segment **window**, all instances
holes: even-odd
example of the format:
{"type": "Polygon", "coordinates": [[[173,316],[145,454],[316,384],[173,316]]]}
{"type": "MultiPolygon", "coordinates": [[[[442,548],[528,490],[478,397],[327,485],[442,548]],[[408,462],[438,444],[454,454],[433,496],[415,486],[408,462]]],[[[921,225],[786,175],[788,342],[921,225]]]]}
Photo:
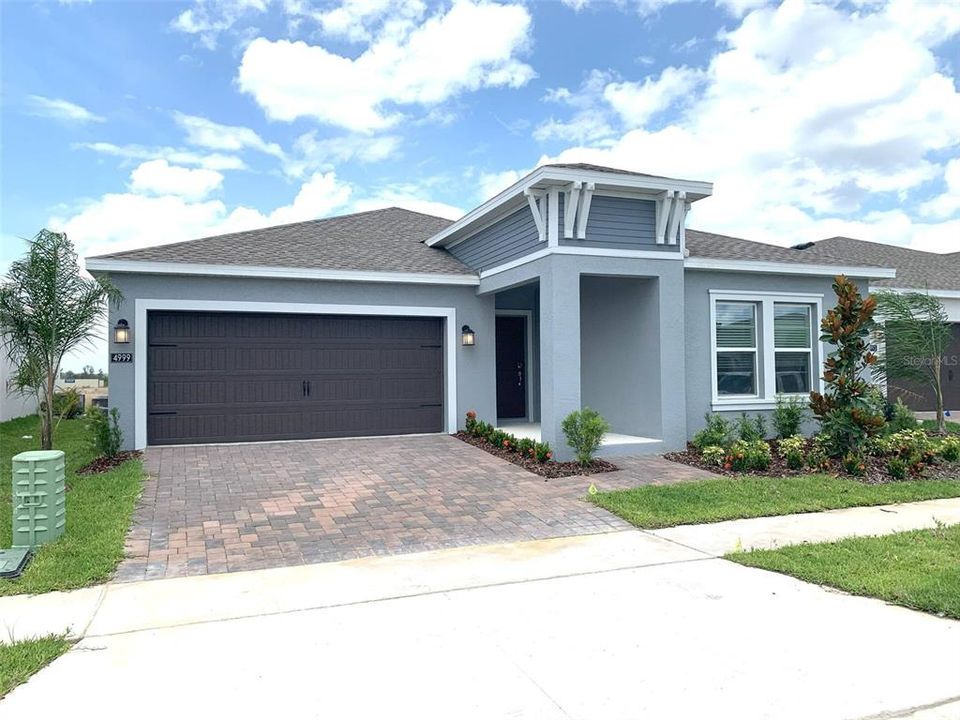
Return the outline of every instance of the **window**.
{"type": "Polygon", "coordinates": [[[745,410],[772,407],[778,394],[805,394],[815,387],[819,350],[814,322],[820,317],[822,295],[710,290],[711,306],[713,365],[713,405],[745,410]]]}
{"type": "Polygon", "coordinates": [[[810,389],[812,357],[811,328],[811,305],[774,303],[774,331],[775,381],[777,393],[808,393],[810,389]]]}
{"type": "Polygon", "coordinates": [[[718,302],[715,309],[716,369],[717,390],[719,395],[757,396],[757,313],[755,304],[744,302],[718,302]]]}

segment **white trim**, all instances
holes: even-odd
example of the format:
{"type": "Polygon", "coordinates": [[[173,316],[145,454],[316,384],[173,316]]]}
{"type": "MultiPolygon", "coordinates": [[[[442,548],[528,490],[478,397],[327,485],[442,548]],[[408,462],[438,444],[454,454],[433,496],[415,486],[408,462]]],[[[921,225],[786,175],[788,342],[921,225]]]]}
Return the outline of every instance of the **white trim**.
{"type": "Polygon", "coordinates": [[[683,209],[686,203],[686,193],[680,190],[675,196],[672,206],[668,232],[665,242],[669,245],[677,245],[678,232],[684,217],[683,209]]]}
{"type": "Polygon", "coordinates": [[[555,247],[559,245],[559,236],[560,232],[559,225],[559,188],[554,187],[550,189],[547,195],[548,212],[547,213],[547,226],[548,246],[555,247]]]}
{"type": "Polygon", "coordinates": [[[744,260],[732,260],[697,257],[689,257],[684,260],[684,269],[785,274],[824,276],[831,277],[842,274],[852,277],[865,277],[873,279],[887,279],[894,278],[896,274],[895,269],[889,268],[808,264],[744,260]]]}
{"type": "Polygon", "coordinates": [[[579,210],[582,183],[578,181],[571,184],[571,188],[565,191],[564,196],[564,225],[563,238],[572,240],[575,236],[577,215],[579,210]]]}
{"type": "MultiPolygon", "coordinates": [[[[520,309],[496,309],[495,316],[516,317],[525,317],[526,357],[524,371],[525,375],[524,378],[527,390],[526,411],[525,419],[530,422],[531,412],[533,408],[533,383],[531,379],[530,367],[533,362],[533,314],[532,310],[520,309]]],[[[516,420],[514,417],[508,420],[516,420]]],[[[499,416],[497,420],[499,424],[499,416]]]]}
{"type": "Polygon", "coordinates": [[[811,343],[810,354],[810,388],[818,387],[823,393],[824,384],[817,367],[825,360],[825,344],[818,340],[820,323],[823,316],[823,294],[813,293],[782,293],[767,291],[725,290],[709,289],[709,304],[711,371],[711,407],[715,410],[773,409],[778,394],[776,390],[775,365],[776,351],[774,335],[774,316],[773,309],[775,304],[795,304],[812,306],[816,309],[811,314],[811,343]],[[755,329],[763,335],[755,340],[757,350],[756,361],[759,365],[762,358],[763,368],[757,368],[757,397],[743,396],[719,395],[717,383],[716,305],[718,301],[741,302],[752,302],[761,307],[761,320],[759,326],[755,321],[755,329]],[[819,355],[814,358],[812,350],[816,347],[819,355]]]}
{"type": "Polygon", "coordinates": [[[671,212],[674,200],[674,190],[667,190],[657,202],[655,217],[655,242],[660,245],[664,244],[667,225],[671,212]]]}
{"type": "Polygon", "coordinates": [[[502,205],[509,202],[517,195],[535,187],[540,183],[552,183],[561,184],[578,181],[594,183],[598,188],[604,187],[642,190],[655,193],[667,190],[684,190],[694,200],[709,196],[713,190],[712,183],[705,182],[624,174],[613,171],[603,171],[561,168],[543,166],[536,169],[476,208],[472,210],[448,227],[427,240],[426,245],[433,246],[443,243],[449,237],[457,234],[478,220],[502,205]]]}
{"type": "Polygon", "coordinates": [[[540,243],[544,241],[546,237],[546,226],[541,210],[537,195],[531,191],[527,190],[525,195],[537,229],[540,243]]]}
{"type": "Polygon", "coordinates": [[[445,319],[445,366],[444,370],[446,423],[446,432],[452,433],[457,431],[457,349],[459,345],[459,330],[456,319],[456,308],[449,307],[320,304],[302,303],[172,299],[154,299],[136,298],[135,303],[134,348],[135,358],[134,414],[135,418],[135,449],[142,449],[147,446],[147,368],[148,338],[147,313],[153,310],[168,310],[230,312],[289,313],[319,315],[360,315],[438,317],[445,319]]]}
{"type": "Polygon", "coordinates": [[[139,261],[89,258],[85,264],[88,271],[174,275],[190,275],[325,280],[343,281],[476,286],[480,279],[475,275],[446,274],[313,269],[285,267],[251,266],[169,262],[139,261]]]}
{"type": "Polygon", "coordinates": [[[582,240],[586,239],[586,232],[590,210],[592,202],[592,198],[595,193],[595,184],[589,181],[585,186],[580,198],[580,202],[577,211],[577,230],[576,235],[577,239],[582,240]]]}
{"type": "Polygon", "coordinates": [[[611,248],[599,248],[578,246],[560,245],[556,247],[548,247],[493,267],[479,271],[481,280],[554,254],[559,255],[571,255],[643,259],[683,260],[682,254],[678,252],[655,250],[634,250],[611,248]]]}
{"type": "Polygon", "coordinates": [[[870,286],[870,292],[883,291],[887,291],[899,294],[914,293],[926,294],[933,297],[949,299],[960,299],[960,290],[950,290],[926,288],[904,288],[884,287],[870,286]]]}

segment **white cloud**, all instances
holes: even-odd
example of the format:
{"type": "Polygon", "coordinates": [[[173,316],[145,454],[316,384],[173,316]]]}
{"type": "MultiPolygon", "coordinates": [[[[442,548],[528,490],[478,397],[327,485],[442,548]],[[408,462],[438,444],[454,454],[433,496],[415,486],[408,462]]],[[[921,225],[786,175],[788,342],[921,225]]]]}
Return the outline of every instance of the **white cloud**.
{"type": "Polygon", "coordinates": [[[303,185],[291,204],[276,209],[268,215],[266,224],[271,225],[288,223],[312,219],[325,216],[346,205],[352,194],[352,188],[337,179],[333,171],[326,173],[316,173],[303,185]]]}
{"type": "Polygon", "coordinates": [[[271,119],[291,121],[305,116],[360,132],[386,128],[400,120],[400,107],[412,105],[433,106],[465,91],[494,86],[520,87],[535,76],[533,69],[516,58],[526,48],[531,22],[529,12],[521,5],[505,5],[459,0],[450,9],[431,16],[419,26],[388,26],[357,58],[341,56],[321,46],[285,40],[271,41],[260,36],[249,44],[244,52],[237,78],[240,89],[250,94],[271,119]]]}
{"type": "Polygon", "coordinates": [[[520,179],[528,171],[520,170],[507,170],[502,172],[482,173],[478,179],[478,198],[482,203],[493,197],[520,179]]]}
{"type": "Polygon", "coordinates": [[[446,218],[453,220],[459,219],[464,213],[463,209],[449,204],[425,199],[421,196],[386,191],[369,198],[360,199],[353,203],[352,209],[356,211],[364,211],[390,207],[398,207],[417,212],[446,218]]]}
{"type": "Polygon", "coordinates": [[[385,24],[390,26],[389,31],[394,32],[420,20],[426,11],[426,4],[420,0],[344,0],[337,6],[326,5],[318,7],[308,0],[285,0],[284,9],[287,13],[295,17],[308,17],[319,25],[322,32],[329,36],[343,38],[353,42],[370,41],[378,30],[382,29],[385,24]]]}
{"type": "Polygon", "coordinates": [[[702,78],[702,72],[688,67],[666,67],[658,78],[647,77],[643,82],[616,82],[607,84],[603,91],[605,99],[626,123],[635,126],[645,125],[654,115],[667,109],[677,101],[687,97],[702,78]]]}
{"type": "MultiPolygon", "coordinates": [[[[690,225],[786,245],[839,233],[921,247],[947,249],[957,244],[957,221],[938,223],[919,219],[924,212],[929,218],[944,217],[954,201],[949,184],[947,197],[919,208],[920,194],[944,172],[937,158],[957,156],[960,145],[960,92],[932,49],[960,31],[960,4],[920,8],[909,0],[847,8],[789,0],[777,7],[751,11],[737,28],[719,37],[723,48],[702,71],[702,83],[655,129],[630,124],[648,119],[645,83],[616,85],[620,111],[636,102],[643,112],[622,112],[622,129],[591,142],[583,142],[543,160],[584,161],[715,182],[715,197],[695,204],[690,225]]],[[[611,112],[611,99],[606,91],[593,107],[600,113],[611,112]]]]}
{"type": "Polygon", "coordinates": [[[174,112],[174,118],[177,124],[187,132],[187,143],[215,150],[238,152],[248,148],[283,159],[285,154],[277,143],[264,141],[255,131],[246,127],[220,124],[203,117],[174,112]]]}
{"type": "Polygon", "coordinates": [[[179,32],[196,36],[201,45],[211,50],[215,49],[220,34],[229,30],[244,16],[265,12],[271,0],[197,0],[194,6],[183,11],[171,22],[171,28],[179,32]]]}
{"type": "Polygon", "coordinates": [[[133,192],[161,195],[175,195],[191,200],[203,199],[222,185],[223,175],[219,172],[203,168],[193,169],[169,165],[166,160],[158,159],[144,162],[132,171],[130,179],[130,187],[133,192]]]}
{"type": "Polygon", "coordinates": [[[94,122],[104,122],[105,118],[92,112],[81,105],[59,98],[50,98],[38,95],[29,95],[29,111],[32,115],[51,118],[64,121],[81,123],[94,122]]]}
{"type": "MultiPolygon", "coordinates": [[[[922,204],[921,211],[924,216],[935,218],[947,218],[960,212],[960,157],[951,160],[946,164],[944,172],[944,180],[947,190],[942,194],[922,204]]],[[[960,250],[960,233],[958,233],[954,240],[956,247],[960,250]]]]}
{"type": "Polygon", "coordinates": [[[246,165],[239,157],[217,153],[204,154],[182,149],[169,147],[151,147],[134,144],[121,145],[105,142],[94,142],[92,143],[78,143],[74,147],[88,149],[98,153],[124,159],[129,161],[163,159],[176,164],[202,167],[212,170],[241,170],[246,169],[246,165]]]}
{"type": "Polygon", "coordinates": [[[609,136],[615,132],[610,123],[609,113],[600,105],[604,90],[611,82],[611,73],[593,70],[575,93],[566,87],[548,89],[543,101],[558,104],[574,109],[574,113],[569,120],[559,120],[552,116],[537,126],[532,136],[539,141],[557,140],[579,142],[592,142],[609,136]]]}
{"type": "Polygon", "coordinates": [[[388,135],[373,137],[358,135],[324,138],[319,138],[316,131],[310,131],[298,137],[294,144],[293,151],[284,162],[284,172],[294,177],[301,177],[315,169],[328,169],[338,163],[343,163],[353,160],[363,163],[375,162],[396,156],[401,142],[400,136],[388,135]]]}

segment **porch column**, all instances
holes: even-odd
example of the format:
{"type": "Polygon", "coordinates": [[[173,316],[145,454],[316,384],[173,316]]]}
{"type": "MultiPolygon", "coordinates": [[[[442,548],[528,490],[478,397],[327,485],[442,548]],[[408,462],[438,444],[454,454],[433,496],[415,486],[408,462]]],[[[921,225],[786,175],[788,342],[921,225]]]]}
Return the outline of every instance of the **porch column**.
{"type": "Polygon", "coordinates": [[[554,451],[554,460],[572,460],[573,452],[566,444],[560,423],[570,412],[580,409],[580,283],[579,272],[573,264],[564,262],[568,258],[554,257],[550,267],[540,275],[540,370],[541,396],[541,430],[542,440],[549,443],[554,451]]]}

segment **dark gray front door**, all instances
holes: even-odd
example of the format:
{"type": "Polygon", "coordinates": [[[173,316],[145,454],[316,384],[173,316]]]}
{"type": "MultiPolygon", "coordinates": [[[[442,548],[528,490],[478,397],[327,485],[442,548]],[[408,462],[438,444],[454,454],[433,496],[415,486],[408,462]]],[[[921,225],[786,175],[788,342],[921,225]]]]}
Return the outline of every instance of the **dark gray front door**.
{"type": "MultiPolygon", "coordinates": [[[[943,396],[944,410],[960,411],[960,323],[953,324],[953,341],[944,356],[941,371],[941,385],[943,396]]],[[[897,378],[889,378],[887,382],[888,394],[891,401],[899,398],[912,409],[918,411],[932,411],[936,409],[935,391],[927,384],[922,384],[897,378]]]]}
{"type": "Polygon", "coordinates": [[[496,324],[497,417],[503,419],[525,417],[527,413],[526,402],[527,391],[526,386],[526,321],[524,317],[506,316],[497,316],[496,324]]]}
{"type": "Polygon", "coordinates": [[[154,311],[148,315],[148,444],[165,444],[383,435],[443,431],[443,371],[442,322],[440,318],[250,314],[154,311]]]}

